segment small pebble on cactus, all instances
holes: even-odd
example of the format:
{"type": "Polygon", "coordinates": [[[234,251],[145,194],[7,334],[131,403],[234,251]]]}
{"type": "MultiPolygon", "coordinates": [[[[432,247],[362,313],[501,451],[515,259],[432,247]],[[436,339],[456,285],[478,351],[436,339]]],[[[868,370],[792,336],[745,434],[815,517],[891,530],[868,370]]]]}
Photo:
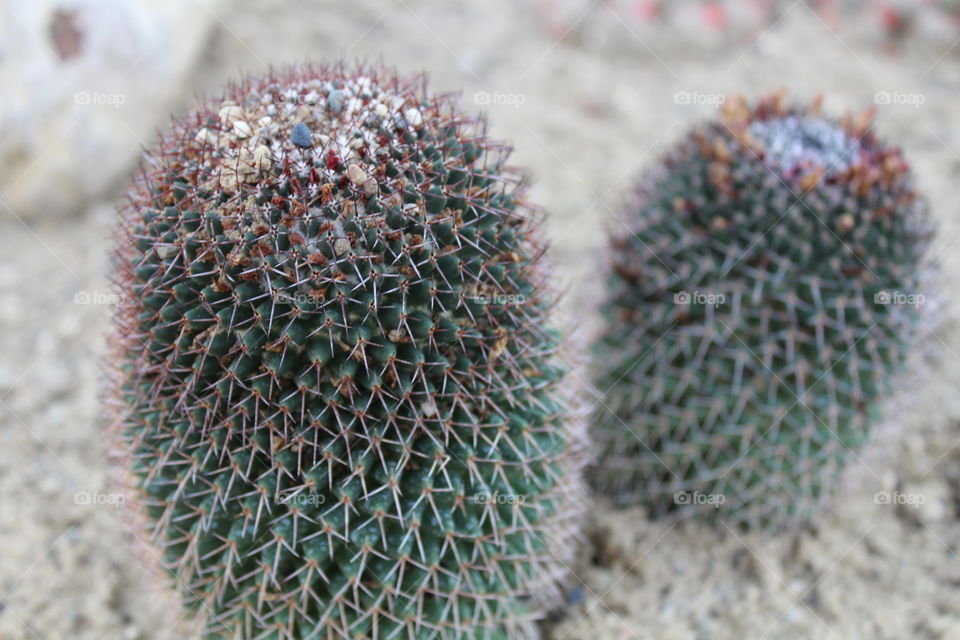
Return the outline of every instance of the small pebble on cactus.
{"type": "Polygon", "coordinates": [[[290,68],[247,80],[174,122],[149,151],[121,214],[115,280],[121,298],[112,342],[111,403],[116,435],[152,536],[184,601],[196,610],[209,638],[526,638],[533,620],[560,601],[583,500],[580,472],[583,437],[553,321],[554,296],[547,282],[538,217],[526,202],[524,180],[506,164],[509,150],[486,137],[484,121],[461,114],[454,96],[429,94],[422,76],[405,77],[382,67],[337,65],[290,68]]]}
{"type": "Polygon", "coordinates": [[[821,115],[819,102],[806,107],[788,106],[780,94],[749,104],[741,99],[727,101],[723,118],[695,129],[642,177],[611,238],[603,328],[596,345],[597,386],[606,396],[594,419],[601,461],[593,475],[596,485],[622,503],[646,505],[654,515],[704,513],[744,525],[785,526],[809,518],[829,494],[847,460],[865,443],[910,349],[923,315],[921,288],[931,230],[924,201],[917,193],[901,150],[883,144],[872,131],[870,114],[836,120],[821,115]]]}

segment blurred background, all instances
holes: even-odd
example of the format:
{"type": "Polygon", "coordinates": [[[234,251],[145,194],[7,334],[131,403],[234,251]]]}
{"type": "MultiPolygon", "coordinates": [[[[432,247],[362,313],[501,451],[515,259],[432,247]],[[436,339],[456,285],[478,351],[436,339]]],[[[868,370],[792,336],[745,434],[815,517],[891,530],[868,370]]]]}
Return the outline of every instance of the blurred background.
{"type": "MultiPolygon", "coordinates": [[[[954,1],[606,0],[324,0],[0,0],[0,639],[169,639],[189,636],[168,614],[172,607],[142,572],[147,549],[120,515],[118,495],[110,493],[98,399],[99,362],[112,299],[106,276],[114,210],[141,152],[172,114],[187,109],[198,93],[218,94],[230,77],[306,60],[382,59],[404,71],[428,71],[434,89],[462,91],[464,109],[489,114],[492,134],[515,145],[514,161],[534,179],[533,199],[544,207],[565,302],[578,323],[590,325],[589,300],[605,225],[616,224],[616,212],[633,177],[694,122],[711,116],[734,93],[752,96],[783,87],[798,101],[821,95],[832,114],[876,108],[879,133],[905,150],[942,231],[935,251],[944,263],[943,290],[953,319],[958,278],[957,189],[960,170],[960,4],[954,1]]],[[[948,332],[933,337],[940,359],[890,433],[854,463],[850,480],[831,511],[811,529],[789,535],[746,534],[692,523],[649,522],[642,511],[595,505],[570,607],[543,629],[547,639],[960,638],[960,400],[960,340],[948,332]],[[909,503],[884,504],[882,494],[913,497],[909,503]]]]}

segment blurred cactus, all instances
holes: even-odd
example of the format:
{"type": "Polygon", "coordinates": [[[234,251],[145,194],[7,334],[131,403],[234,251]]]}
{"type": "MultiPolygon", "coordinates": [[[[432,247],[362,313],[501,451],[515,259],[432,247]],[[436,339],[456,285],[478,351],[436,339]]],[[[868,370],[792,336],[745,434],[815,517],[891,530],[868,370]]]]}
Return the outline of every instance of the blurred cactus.
{"type": "Polygon", "coordinates": [[[164,560],[186,602],[200,612],[210,637],[277,638],[525,638],[534,619],[559,600],[581,504],[581,425],[566,386],[558,333],[549,327],[554,296],[545,285],[542,241],[520,177],[505,164],[510,151],[485,137],[484,122],[460,114],[453,96],[431,96],[422,77],[402,77],[385,68],[336,66],[293,68],[246,80],[173,124],[147,153],[122,214],[115,278],[123,299],[115,320],[111,402],[118,437],[164,560]]]}
{"type": "Polygon", "coordinates": [[[782,95],[773,95],[750,106],[742,99],[727,101],[723,119],[698,128],[643,176],[623,217],[628,228],[612,237],[604,329],[597,345],[598,385],[610,410],[600,409],[595,420],[603,459],[593,476],[598,486],[622,502],[647,504],[653,513],[704,511],[744,524],[784,525],[808,517],[827,494],[849,455],[865,442],[896,372],[900,371],[921,317],[921,272],[931,233],[925,203],[914,190],[908,168],[898,149],[883,145],[871,130],[871,114],[835,121],[820,115],[819,101],[806,109],[785,106],[782,95]]]}

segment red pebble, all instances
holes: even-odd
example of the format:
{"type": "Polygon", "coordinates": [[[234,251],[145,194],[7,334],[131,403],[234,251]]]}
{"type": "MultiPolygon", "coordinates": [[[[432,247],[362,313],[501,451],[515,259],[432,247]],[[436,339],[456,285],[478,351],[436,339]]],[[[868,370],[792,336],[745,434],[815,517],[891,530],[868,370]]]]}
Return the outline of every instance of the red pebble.
{"type": "Polygon", "coordinates": [[[334,170],[338,168],[340,162],[338,157],[336,153],[333,149],[329,149],[327,153],[326,162],[326,167],[330,170],[334,170]]]}

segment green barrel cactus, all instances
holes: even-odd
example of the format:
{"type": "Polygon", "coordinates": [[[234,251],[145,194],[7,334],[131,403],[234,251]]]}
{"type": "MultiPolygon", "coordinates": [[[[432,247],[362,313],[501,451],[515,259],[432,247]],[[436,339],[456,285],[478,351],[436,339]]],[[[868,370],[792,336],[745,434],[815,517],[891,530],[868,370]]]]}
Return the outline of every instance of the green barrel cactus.
{"type": "Polygon", "coordinates": [[[653,515],[717,514],[742,525],[786,526],[808,518],[834,486],[846,460],[864,444],[903,365],[922,318],[922,282],[931,229],[925,204],[916,191],[900,149],[884,145],[873,133],[870,113],[837,121],[820,115],[819,101],[807,107],[788,106],[778,94],[749,104],[742,100],[728,101],[722,118],[695,129],[642,176],[622,216],[624,228],[611,234],[603,328],[596,344],[596,381],[605,401],[594,419],[601,463],[591,476],[598,488],[625,504],[645,504],[653,515]]]}
{"type": "Polygon", "coordinates": [[[534,621],[558,601],[572,554],[582,500],[581,460],[584,440],[553,320],[554,295],[546,282],[538,216],[525,200],[525,180],[506,164],[509,149],[486,138],[484,121],[461,114],[455,96],[429,94],[422,76],[400,76],[387,68],[341,65],[284,69],[231,86],[221,100],[209,100],[173,124],[147,153],[121,215],[115,279],[122,300],[116,314],[111,359],[113,426],[142,512],[173,581],[210,638],[526,638],[534,621]]]}

